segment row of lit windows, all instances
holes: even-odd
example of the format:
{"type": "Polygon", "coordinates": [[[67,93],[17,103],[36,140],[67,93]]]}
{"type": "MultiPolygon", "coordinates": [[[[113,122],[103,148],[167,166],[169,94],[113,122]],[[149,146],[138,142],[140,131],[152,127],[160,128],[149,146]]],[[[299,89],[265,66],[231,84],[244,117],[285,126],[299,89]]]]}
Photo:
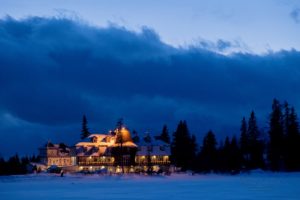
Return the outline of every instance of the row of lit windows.
{"type": "Polygon", "coordinates": [[[64,165],[72,163],[71,162],[71,160],[69,159],[49,159],[48,163],[51,165],[64,165]]]}
{"type": "Polygon", "coordinates": [[[106,156],[98,157],[94,157],[90,156],[88,157],[78,157],[78,160],[81,161],[97,162],[113,162],[114,160],[114,158],[112,157],[104,157],[106,156]]]}
{"type": "MultiPolygon", "coordinates": [[[[169,161],[169,157],[167,156],[151,156],[151,162],[156,161],[160,161],[165,162],[169,161]]],[[[146,156],[137,156],[136,158],[136,162],[144,162],[148,160],[148,157],[146,156]]]]}

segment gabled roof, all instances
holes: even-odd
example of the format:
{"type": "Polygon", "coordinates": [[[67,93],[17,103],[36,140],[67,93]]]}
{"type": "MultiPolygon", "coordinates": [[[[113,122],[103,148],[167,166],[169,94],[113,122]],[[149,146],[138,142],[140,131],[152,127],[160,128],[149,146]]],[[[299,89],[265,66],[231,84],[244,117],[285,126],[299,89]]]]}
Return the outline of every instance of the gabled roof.
{"type": "Polygon", "coordinates": [[[148,155],[155,156],[153,155],[158,156],[167,156],[171,155],[171,151],[169,146],[166,147],[162,146],[153,146],[152,148],[148,148],[148,146],[143,146],[137,151],[137,155],[140,156],[146,156],[148,155]]]}
{"type": "Polygon", "coordinates": [[[80,142],[75,145],[76,147],[79,146],[95,146],[96,144],[97,143],[87,142],[80,142]]]}
{"type": "Polygon", "coordinates": [[[137,143],[138,145],[139,146],[169,146],[171,145],[161,140],[157,140],[152,137],[149,135],[145,136],[148,138],[144,139],[146,138],[139,139],[141,140],[137,143]]]}
{"type": "MultiPolygon", "coordinates": [[[[124,147],[136,147],[138,146],[134,143],[130,141],[126,141],[128,142],[123,142],[122,145],[124,147]]],[[[121,146],[121,143],[116,143],[111,146],[115,147],[121,146]]]]}
{"type": "Polygon", "coordinates": [[[105,145],[109,145],[109,143],[103,142],[104,139],[110,135],[104,134],[92,134],[90,135],[81,142],[78,143],[74,146],[94,146],[105,145]],[[97,138],[97,142],[92,142],[91,139],[93,138],[95,137],[97,138]]]}
{"type": "Polygon", "coordinates": [[[90,138],[96,137],[101,140],[107,137],[109,135],[105,134],[92,134],[87,137],[90,138]]]}

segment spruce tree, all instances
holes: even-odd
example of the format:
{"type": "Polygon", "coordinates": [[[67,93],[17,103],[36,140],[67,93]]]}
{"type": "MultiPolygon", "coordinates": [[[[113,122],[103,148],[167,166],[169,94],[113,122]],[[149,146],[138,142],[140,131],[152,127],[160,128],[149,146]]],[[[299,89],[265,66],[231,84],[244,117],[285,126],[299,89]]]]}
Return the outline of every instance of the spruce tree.
{"type": "Polygon", "coordinates": [[[248,122],[248,128],[247,132],[249,144],[249,151],[250,155],[249,166],[251,169],[262,168],[264,167],[263,156],[263,150],[262,141],[259,140],[260,134],[257,125],[257,123],[254,111],[252,111],[248,122]]]}
{"type": "Polygon", "coordinates": [[[299,154],[300,150],[300,142],[299,129],[299,125],[297,119],[297,115],[294,108],[292,107],[289,114],[285,116],[285,118],[289,118],[284,120],[287,121],[286,125],[286,129],[285,150],[285,160],[286,170],[291,171],[295,171],[300,170],[300,158],[299,154]]]}
{"type": "Polygon", "coordinates": [[[162,131],[162,132],[159,138],[161,138],[159,139],[167,143],[168,144],[170,144],[170,138],[168,130],[167,125],[164,125],[162,131]]]}
{"type": "Polygon", "coordinates": [[[218,162],[216,168],[217,166],[218,171],[225,173],[238,174],[241,169],[242,156],[241,153],[238,143],[237,139],[234,135],[231,140],[227,135],[225,139],[224,145],[220,145],[218,149],[218,153],[217,158],[218,162]]]}
{"type": "Polygon", "coordinates": [[[230,167],[231,163],[230,164],[231,155],[231,151],[230,140],[228,136],[226,136],[223,148],[220,147],[219,149],[220,153],[218,157],[220,158],[217,158],[222,160],[222,161],[218,167],[219,169],[220,167],[221,172],[228,172],[230,171],[230,167]]]}
{"type": "Polygon", "coordinates": [[[134,143],[139,143],[140,141],[139,135],[138,134],[136,130],[133,130],[132,132],[133,138],[132,139],[134,143]]]}
{"type": "Polygon", "coordinates": [[[284,138],[283,145],[284,155],[283,153],[285,168],[288,171],[292,170],[290,165],[291,163],[290,161],[292,157],[290,150],[290,146],[289,146],[291,142],[290,139],[291,139],[290,128],[290,108],[288,102],[285,101],[283,107],[284,114],[283,115],[283,124],[284,138]]]}
{"type": "Polygon", "coordinates": [[[239,172],[241,168],[242,158],[241,152],[239,146],[238,147],[238,142],[236,136],[233,136],[230,145],[230,159],[230,169],[232,174],[235,174],[239,172]]]}
{"type": "Polygon", "coordinates": [[[240,135],[240,146],[242,157],[242,168],[246,170],[248,170],[249,166],[250,155],[249,154],[249,139],[247,131],[247,123],[245,118],[244,116],[241,122],[240,135]]]}
{"type": "Polygon", "coordinates": [[[90,134],[87,124],[88,124],[87,119],[85,115],[83,115],[82,123],[81,138],[82,139],[83,139],[87,138],[90,134]]]}
{"type": "Polygon", "coordinates": [[[203,140],[201,151],[200,150],[199,157],[200,171],[207,173],[214,171],[216,171],[217,167],[217,150],[216,146],[217,144],[215,136],[213,132],[211,131],[209,131],[205,136],[203,140]]]}
{"type": "Polygon", "coordinates": [[[290,121],[290,108],[288,102],[284,102],[284,107],[283,105],[284,109],[283,120],[283,125],[284,135],[287,136],[289,131],[290,121]]]}
{"type": "Polygon", "coordinates": [[[6,167],[6,163],[4,159],[1,157],[0,158],[0,175],[6,175],[7,173],[6,167]]]}
{"type": "Polygon", "coordinates": [[[124,170],[124,157],[123,142],[124,144],[123,137],[122,132],[121,132],[124,125],[123,122],[123,118],[121,118],[117,121],[116,128],[116,133],[117,131],[116,135],[117,137],[115,142],[120,144],[120,148],[118,148],[117,156],[117,160],[119,160],[115,163],[120,163],[122,171],[122,173],[126,172],[124,170]]]}
{"type": "Polygon", "coordinates": [[[187,126],[186,121],[180,121],[178,125],[176,130],[173,135],[173,141],[171,145],[172,155],[172,160],[174,164],[178,167],[180,167],[184,171],[192,168],[192,166],[191,161],[194,160],[195,156],[195,148],[191,145],[193,142],[188,130],[187,126]]]}
{"type": "Polygon", "coordinates": [[[184,156],[181,151],[182,151],[183,147],[184,148],[182,144],[182,136],[181,132],[182,128],[182,121],[180,121],[175,132],[173,134],[173,138],[171,146],[172,157],[172,161],[175,166],[180,167],[183,165],[182,160],[184,156]]]}
{"type": "Polygon", "coordinates": [[[197,161],[196,160],[198,147],[197,142],[196,136],[193,134],[191,137],[190,141],[189,150],[190,154],[189,152],[190,158],[189,156],[190,162],[189,164],[190,168],[191,169],[196,170],[196,166],[197,168],[196,163],[197,161]]]}
{"type": "Polygon", "coordinates": [[[13,174],[22,174],[22,168],[20,160],[18,154],[15,155],[9,158],[8,162],[7,163],[8,174],[12,175],[13,174]]]}
{"type": "Polygon", "coordinates": [[[283,119],[281,105],[277,99],[273,100],[272,108],[272,112],[270,116],[269,127],[269,137],[268,160],[270,165],[270,169],[274,171],[276,171],[283,170],[284,166],[283,157],[284,152],[283,145],[284,136],[283,123],[283,119]]]}

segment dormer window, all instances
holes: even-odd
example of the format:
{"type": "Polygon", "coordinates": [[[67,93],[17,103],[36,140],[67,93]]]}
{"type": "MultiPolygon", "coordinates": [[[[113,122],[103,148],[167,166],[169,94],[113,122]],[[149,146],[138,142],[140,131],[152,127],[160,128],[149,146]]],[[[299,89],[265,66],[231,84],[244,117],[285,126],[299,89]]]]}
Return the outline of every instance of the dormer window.
{"type": "Polygon", "coordinates": [[[102,142],[106,142],[110,143],[111,139],[110,137],[107,137],[103,139],[104,141],[102,142]]]}
{"type": "Polygon", "coordinates": [[[97,143],[97,137],[93,137],[92,140],[93,143],[97,143]]]}

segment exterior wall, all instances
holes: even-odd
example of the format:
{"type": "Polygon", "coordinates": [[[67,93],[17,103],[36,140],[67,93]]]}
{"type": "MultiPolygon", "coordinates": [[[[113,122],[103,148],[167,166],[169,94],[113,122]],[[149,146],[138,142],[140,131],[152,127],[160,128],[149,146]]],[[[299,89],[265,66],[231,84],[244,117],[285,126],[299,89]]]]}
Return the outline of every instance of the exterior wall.
{"type": "Polygon", "coordinates": [[[48,166],[55,165],[60,166],[58,167],[71,166],[76,165],[76,157],[68,157],[70,156],[62,157],[51,157],[49,156],[47,160],[47,164],[48,166]]]}
{"type": "Polygon", "coordinates": [[[135,160],[137,165],[150,165],[148,164],[153,165],[168,165],[170,164],[170,160],[168,155],[160,156],[152,155],[154,156],[136,156],[136,159],[135,160]],[[149,162],[150,160],[150,164],[149,162]]]}
{"type": "Polygon", "coordinates": [[[48,166],[49,167],[52,165],[56,165],[60,167],[72,166],[76,165],[76,156],[71,156],[74,154],[71,148],[69,153],[60,153],[60,148],[54,146],[52,147],[44,147],[39,149],[39,155],[41,158],[41,162],[48,166]]]}
{"type": "Polygon", "coordinates": [[[58,149],[56,148],[47,148],[46,152],[47,150],[47,156],[51,157],[54,156],[58,156],[58,149]]]}
{"type": "Polygon", "coordinates": [[[170,171],[170,163],[171,165],[170,158],[170,145],[159,141],[155,141],[151,142],[146,142],[142,143],[138,148],[138,151],[136,157],[135,156],[136,167],[135,167],[137,172],[148,173],[152,173],[154,172],[159,173],[166,172],[166,173],[170,171]]]}
{"type": "Polygon", "coordinates": [[[114,158],[110,156],[78,156],[77,159],[77,164],[80,166],[110,166],[114,164],[114,158]]]}
{"type": "Polygon", "coordinates": [[[103,134],[93,134],[90,138],[91,141],[84,141],[77,143],[74,148],[61,144],[53,144],[48,141],[47,145],[40,149],[40,155],[42,162],[48,166],[54,165],[75,171],[89,172],[93,171],[119,173],[121,173],[123,168],[125,173],[136,172],[145,172],[149,170],[157,171],[159,170],[168,171],[170,164],[170,145],[163,142],[156,142],[158,141],[140,143],[138,148],[131,140],[127,132],[126,131],[128,141],[124,143],[122,149],[119,144],[115,145],[115,137],[103,134]]]}

